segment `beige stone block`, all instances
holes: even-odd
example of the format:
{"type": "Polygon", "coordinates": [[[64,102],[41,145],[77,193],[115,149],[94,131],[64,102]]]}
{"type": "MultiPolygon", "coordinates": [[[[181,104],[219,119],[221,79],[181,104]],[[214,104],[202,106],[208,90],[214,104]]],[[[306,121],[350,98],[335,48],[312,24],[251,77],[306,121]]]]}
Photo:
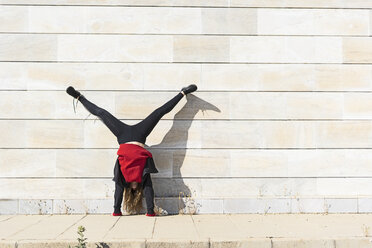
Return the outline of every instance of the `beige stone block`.
{"type": "Polygon", "coordinates": [[[331,0],[314,0],[310,1],[304,0],[289,0],[285,1],[267,0],[264,1],[260,0],[247,1],[243,0],[231,0],[230,5],[232,7],[294,7],[292,8],[298,7],[305,8],[303,7],[326,8],[332,8],[330,7],[339,8],[372,8],[372,3],[367,0],[356,0],[351,2],[346,0],[337,1],[331,0]]]}
{"type": "Polygon", "coordinates": [[[4,177],[52,177],[56,176],[56,151],[52,150],[24,149],[0,149],[0,174],[4,177]]]}
{"type": "Polygon", "coordinates": [[[201,8],[202,16],[202,32],[205,34],[257,34],[257,9],[239,8],[201,8]]]}
{"type": "Polygon", "coordinates": [[[117,156],[115,150],[99,149],[59,149],[55,151],[56,155],[56,177],[113,177],[113,170],[116,160],[117,156]]]}
{"type": "Polygon", "coordinates": [[[242,90],[259,90],[259,75],[261,71],[257,69],[257,65],[235,64],[212,64],[202,64],[201,67],[202,72],[200,85],[197,86],[202,90],[242,90]]]}
{"type": "Polygon", "coordinates": [[[318,129],[316,134],[317,140],[317,147],[322,148],[361,148],[371,147],[372,127],[370,121],[331,121],[329,122],[318,122],[318,129]]]}
{"type": "Polygon", "coordinates": [[[315,88],[316,90],[333,91],[362,91],[371,89],[371,78],[372,80],[371,67],[368,65],[355,65],[350,64],[346,65],[314,65],[312,71],[314,74],[314,82],[316,86],[315,88]]]}
{"type": "Polygon", "coordinates": [[[0,123],[0,130],[4,130],[1,134],[0,143],[0,147],[3,148],[22,148],[27,147],[26,133],[26,122],[21,120],[17,121],[13,120],[1,120],[0,123]]]}
{"type": "MultiPolygon", "coordinates": [[[[257,72],[252,72],[252,74],[257,74],[258,86],[258,90],[271,91],[309,91],[318,90],[314,76],[314,69],[315,65],[294,64],[288,65],[290,64],[280,65],[281,64],[274,65],[276,64],[268,65],[262,64],[256,66],[255,71],[257,72]]],[[[328,65],[322,65],[324,67],[327,71],[328,65]]]]}
{"type": "MultiPolygon", "coordinates": [[[[287,112],[287,102],[288,94],[284,93],[271,93],[249,92],[229,92],[231,114],[230,115],[230,119],[261,119],[294,118],[289,114],[287,112]]],[[[298,107],[302,107],[300,104],[298,107]]]]}
{"type": "MultiPolygon", "coordinates": [[[[25,80],[27,84],[27,89],[32,90],[65,90],[69,85],[73,85],[77,89],[84,89],[86,85],[86,74],[89,74],[93,72],[87,70],[83,64],[73,63],[22,63],[22,67],[24,68],[26,76],[25,75],[25,80]]],[[[93,66],[93,64],[89,64],[89,67],[93,66]]]]}
{"type": "Polygon", "coordinates": [[[235,178],[231,179],[223,178],[214,179],[210,178],[204,178],[201,181],[201,189],[202,187],[201,197],[209,198],[224,197],[243,197],[256,196],[260,194],[260,187],[262,184],[257,179],[235,178]],[[242,190],[240,189],[244,189],[244,193],[242,190]]]}
{"type": "Polygon", "coordinates": [[[1,6],[0,9],[0,31],[3,32],[27,32],[28,30],[28,20],[29,14],[28,7],[18,6],[19,7],[7,6],[1,6]]]}
{"type": "Polygon", "coordinates": [[[372,43],[370,38],[364,37],[346,37],[344,38],[343,39],[343,62],[346,63],[371,63],[372,59],[372,43]]]}
{"type": "Polygon", "coordinates": [[[0,198],[11,199],[84,199],[104,199],[113,197],[113,193],[115,185],[111,178],[103,179],[102,178],[86,179],[79,178],[75,179],[66,179],[62,178],[60,179],[0,179],[0,185],[2,189],[0,193],[0,198]]]}
{"type": "Polygon", "coordinates": [[[235,150],[230,150],[231,176],[236,177],[284,177],[288,176],[288,156],[285,151],[277,150],[237,150],[233,149],[235,150]]]}
{"type": "Polygon", "coordinates": [[[146,7],[120,7],[116,6],[114,7],[97,8],[93,7],[84,8],[86,15],[85,23],[87,32],[98,33],[134,33],[167,34],[201,34],[201,10],[198,8],[170,8],[166,7],[162,8],[146,7]]]}
{"type": "Polygon", "coordinates": [[[354,247],[363,248],[369,248],[372,246],[371,241],[371,239],[367,237],[356,237],[354,238],[347,238],[342,239],[340,238],[335,240],[335,244],[337,248],[350,248],[354,247]]]}
{"type": "Polygon", "coordinates": [[[372,105],[372,100],[371,102],[370,94],[366,93],[351,93],[349,94],[344,94],[344,116],[342,116],[346,119],[356,118],[361,119],[370,119],[372,113],[371,109],[372,105]]]}
{"type": "Polygon", "coordinates": [[[202,65],[194,64],[180,64],[174,63],[170,64],[154,63],[149,64],[143,64],[143,89],[148,90],[180,90],[184,87],[192,83],[197,84],[199,88],[201,81],[201,72],[202,65]]]}
{"type": "MultiPolygon", "coordinates": [[[[286,107],[285,105],[286,118],[295,119],[342,119],[343,115],[343,95],[338,93],[307,93],[290,93],[286,94],[286,107]]],[[[278,109],[279,112],[282,111],[278,109]]],[[[280,102],[277,103],[280,104],[280,102]]]]}
{"type": "Polygon", "coordinates": [[[371,178],[317,178],[316,189],[317,187],[317,194],[320,195],[330,196],[345,197],[345,196],[349,197],[359,197],[367,196],[371,194],[371,186],[372,182],[371,178]]]}
{"type": "Polygon", "coordinates": [[[53,118],[54,116],[56,106],[53,98],[54,94],[42,92],[38,92],[16,91],[0,91],[0,105],[2,110],[0,114],[0,118],[13,118],[11,119],[19,118],[29,118],[34,119],[49,118],[53,118]]]}
{"type": "Polygon", "coordinates": [[[145,35],[139,35],[137,36],[121,36],[118,40],[118,50],[116,50],[118,61],[153,62],[173,62],[173,37],[168,35],[153,35],[149,36],[145,35]]]}
{"type": "Polygon", "coordinates": [[[230,59],[229,37],[219,36],[191,36],[182,35],[178,36],[173,36],[173,62],[228,62],[230,59]]]}
{"type": "Polygon", "coordinates": [[[369,33],[368,27],[369,17],[368,10],[327,9],[285,9],[263,8],[258,10],[258,34],[265,35],[348,35],[368,35],[369,33]]]}
{"type": "Polygon", "coordinates": [[[37,34],[0,34],[0,60],[3,61],[55,61],[57,58],[57,35],[37,34]]]}
{"type": "Polygon", "coordinates": [[[178,177],[225,177],[230,176],[230,155],[228,151],[222,150],[219,151],[215,150],[199,150],[189,149],[187,150],[175,150],[173,157],[173,176],[178,177]]]}
{"type": "Polygon", "coordinates": [[[296,37],[274,36],[264,37],[266,36],[230,36],[230,62],[269,63],[342,63],[342,40],[338,37],[296,37]]]}
{"type": "Polygon", "coordinates": [[[63,34],[58,36],[58,61],[107,61],[105,62],[119,61],[119,37],[115,35],[84,35],[86,34],[74,35],[63,34]]]}
{"type": "Polygon", "coordinates": [[[75,121],[57,120],[36,120],[30,121],[29,119],[26,123],[26,140],[27,147],[32,148],[78,148],[83,147],[84,142],[83,129],[83,123],[75,121]]]}
{"type": "Polygon", "coordinates": [[[0,70],[0,78],[2,79],[2,83],[0,85],[0,89],[5,90],[23,90],[27,88],[27,74],[28,64],[22,63],[21,63],[2,62],[2,70],[0,70]]]}
{"type": "Polygon", "coordinates": [[[263,137],[263,147],[272,148],[285,148],[294,147],[298,148],[302,147],[306,148],[311,147],[316,147],[317,143],[317,135],[318,122],[300,121],[277,121],[273,122],[261,122],[262,133],[261,137],[263,137]]]}
{"type": "Polygon", "coordinates": [[[368,149],[364,150],[346,149],[327,149],[325,150],[288,150],[284,152],[288,158],[288,175],[292,177],[308,176],[317,177],[353,176],[354,177],[370,175],[372,172],[372,167],[369,165],[372,158],[368,149]]]}
{"type": "Polygon", "coordinates": [[[151,62],[153,61],[168,62],[172,61],[172,37],[163,35],[153,35],[149,36],[139,35],[124,36],[110,35],[58,35],[58,61],[95,61],[118,62],[151,62]]]}
{"type": "Polygon", "coordinates": [[[29,32],[46,33],[83,33],[88,31],[86,25],[87,7],[71,6],[30,6],[29,9],[29,32]]]}
{"type": "Polygon", "coordinates": [[[262,135],[262,127],[259,122],[243,121],[202,121],[202,130],[204,130],[202,134],[202,148],[237,148],[248,147],[255,148],[262,147],[265,139],[262,135]]]}

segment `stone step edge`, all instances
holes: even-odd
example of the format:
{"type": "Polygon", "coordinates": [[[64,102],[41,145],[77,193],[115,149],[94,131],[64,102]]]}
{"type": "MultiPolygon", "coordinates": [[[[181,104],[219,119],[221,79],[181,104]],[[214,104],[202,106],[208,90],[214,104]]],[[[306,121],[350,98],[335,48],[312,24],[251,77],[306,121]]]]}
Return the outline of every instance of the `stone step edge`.
{"type": "MultiPolygon", "coordinates": [[[[328,238],[301,238],[268,237],[264,238],[231,238],[219,239],[209,238],[192,240],[186,239],[134,239],[112,240],[97,241],[87,240],[87,247],[107,247],[114,248],[125,247],[122,245],[127,245],[132,248],[171,247],[183,247],[214,248],[247,247],[250,245],[254,245],[254,247],[273,248],[275,244],[284,247],[322,247],[326,248],[351,247],[366,248],[372,246],[372,237],[350,237],[328,238]]],[[[77,245],[77,241],[71,240],[22,240],[18,241],[4,240],[0,240],[0,248],[5,248],[15,247],[22,248],[65,247],[77,245]]]]}

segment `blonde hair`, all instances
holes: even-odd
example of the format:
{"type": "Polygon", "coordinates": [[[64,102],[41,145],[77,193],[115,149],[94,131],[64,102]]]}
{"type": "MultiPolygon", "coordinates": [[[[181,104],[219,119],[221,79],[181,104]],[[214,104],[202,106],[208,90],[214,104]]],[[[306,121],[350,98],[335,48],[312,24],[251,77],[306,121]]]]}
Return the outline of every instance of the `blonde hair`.
{"type": "Polygon", "coordinates": [[[141,184],[142,183],[139,183],[136,189],[132,191],[132,188],[128,187],[126,187],[124,188],[123,199],[123,207],[126,212],[131,214],[136,212],[139,213],[142,209],[142,204],[143,188],[141,184]]]}

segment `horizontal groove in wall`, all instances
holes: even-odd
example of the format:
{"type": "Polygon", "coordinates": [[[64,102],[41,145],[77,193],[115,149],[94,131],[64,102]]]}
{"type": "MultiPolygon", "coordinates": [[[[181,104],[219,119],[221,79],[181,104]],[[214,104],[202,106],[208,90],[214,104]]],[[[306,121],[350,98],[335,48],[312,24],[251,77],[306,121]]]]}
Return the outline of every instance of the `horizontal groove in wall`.
{"type": "Polygon", "coordinates": [[[226,33],[222,34],[204,33],[151,33],[91,33],[93,32],[87,33],[64,33],[42,32],[0,32],[0,34],[19,34],[42,35],[115,35],[138,36],[138,35],[145,36],[153,36],[151,35],[160,36],[243,36],[272,37],[357,37],[361,38],[372,37],[369,35],[344,35],[340,34],[334,35],[312,35],[290,34],[287,35],[283,34],[240,34],[230,33],[232,34],[226,33]]]}
{"type": "Polygon", "coordinates": [[[149,62],[143,61],[57,61],[59,60],[51,61],[31,61],[33,60],[25,61],[20,61],[0,60],[0,63],[88,63],[100,63],[104,64],[109,63],[116,63],[139,64],[193,64],[234,64],[265,65],[361,65],[368,66],[372,65],[372,63],[347,63],[343,62],[339,63],[314,63],[306,62],[296,63],[278,62],[274,62],[270,63],[270,62],[265,63],[251,62],[199,62],[194,62],[190,61],[182,62],[171,62],[153,61],[149,62]]]}
{"type": "Polygon", "coordinates": [[[287,65],[285,64],[294,65],[299,65],[297,64],[304,65],[329,65],[352,66],[356,66],[354,65],[364,66],[368,67],[372,65],[372,63],[368,64],[369,63],[327,63],[329,62],[323,63],[313,63],[315,62],[307,63],[297,63],[275,62],[220,62],[191,62],[193,61],[185,62],[180,62],[174,61],[176,62],[153,61],[149,62],[145,61],[137,61],[131,62],[119,61],[35,61],[37,60],[32,61],[28,61],[14,60],[15,61],[0,60],[0,63],[30,63],[28,64],[35,63],[78,63],[85,64],[96,63],[100,63],[107,64],[105,63],[126,64],[182,64],[203,64],[208,65],[208,64],[212,65],[217,64],[221,65],[238,64],[261,65],[287,65]]]}
{"type": "MultiPolygon", "coordinates": [[[[343,90],[337,91],[332,90],[328,91],[322,90],[324,91],[304,91],[294,90],[290,91],[286,90],[233,90],[201,90],[199,88],[197,92],[216,93],[353,93],[363,93],[367,94],[372,93],[372,91],[370,90],[363,91],[359,90],[351,91],[347,91],[343,90]]],[[[131,90],[131,89],[126,90],[106,89],[93,90],[87,89],[83,89],[82,92],[127,92],[150,93],[179,92],[179,90],[147,90],[135,89],[131,90]]],[[[65,92],[65,89],[60,90],[58,89],[45,90],[41,89],[0,89],[0,92],[8,92],[6,91],[17,92],[17,91],[24,92],[65,92]]],[[[196,94],[198,93],[193,93],[196,94]]]]}
{"type": "MultiPolygon", "coordinates": [[[[308,122],[306,121],[313,122],[322,122],[326,121],[333,122],[359,121],[372,121],[372,119],[222,119],[224,118],[216,119],[197,119],[199,118],[191,119],[179,119],[167,118],[163,118],[160,120],[173,121],[183,121],[187,122],[192,121],[214,121],[212,122],[220,121],[227,122],[225,121],[236,122],[258,122],[256,121],[265,122],[284,122],[282,121],[291,122],[308,122]]],[[[90,118],[88,119],[83,119],[79,118],[73,119],[64,119],[36,118],[0,118],[0,121],[49,121],[98,121],[99,119],[90,118]]],[[[118,118],[119,120],[124,121],[140,121],[144,119],[126,119],[118,118]]]]}
{"type": "MultiPolygon", "coordinates": [[[[213,148],[198,148],[176,147],[147,147],[145,146],[146,149],[153,150],[272,150],[276,151],[283,150],[372,150],[372,147],[356,148],[351,147],[339,148],[341,147],[333,148],[328,148],[330,147],[324,148],[303,147],[297,148],[235,148],[227,147],[223,148],[219,147],[213,148]]],[[[61,148],[33,148],[35,147],[27,148],[5,147],[0,147],[0,150],[117,150],[117,148],[83,148],[79,147],[61,148]]]]}
{"type": "Polygon", "coordinates": [[[312,7],[302,6],[304,7],[298,6],[266,6],[268,7],[262,6],[233,6],[229,5],[215,6],[207,5],[209,6],[193,5],[194,6],[186,5],[144,5],[122,4],[104,4],[100,5],[96,4],[48,4],[37,3],[23,4],[18,4],[2,3],[0,6],[46,6],[57,7],[61,6],[78,7],[139,7],[137,8],[146,7],[167,8],[171,7],[172,8],[226,8],[249,9],[255,9],[259,8],[266,9],[340,9],[361,10],[372,9],[372,7],[331,7],[323,6],[325,7],[320,6],[312,7]]]}
{"type": "MultiPolygon", "coordinates": [[[[334,176],[328,177],[330,176],[309,177],[304,176],[302,177],[295,176],[283,177],[277,177],[273,176],[267,177],[259,177],[261,176],[253,177],[233,177],[229,176],[223,177],[205,177],[207,176],[199,177],[189,177],[185,176],[179,177],[154,177],[153,175],[152,180],[163,179],[216,179],[281,179],[302,178],[310,178],[308,179],[315,178],[348,178],[346,179],[353,178],[371,178],[372,180],[372,176],[334,176]]],[[[0,181],[2,179],[93,179],[112,179],[112,175],[111,177],[0,177],[0,181]]]]}

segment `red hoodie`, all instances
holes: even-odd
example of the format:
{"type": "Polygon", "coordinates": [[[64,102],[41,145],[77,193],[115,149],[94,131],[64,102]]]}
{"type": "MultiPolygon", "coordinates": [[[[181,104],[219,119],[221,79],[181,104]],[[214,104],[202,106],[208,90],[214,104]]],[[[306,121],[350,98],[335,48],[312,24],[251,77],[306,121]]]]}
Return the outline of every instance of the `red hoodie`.
{"type": "Polygon", "coordinates": [[[152,158],[152,154],[149,151],[142,147],[134,144],[121,144],[117,152],[120,168],[126,182],[131,182],[135,181],[141,184],[143,170],[145,166],[147,158],[150,157],[152,158]]]}

